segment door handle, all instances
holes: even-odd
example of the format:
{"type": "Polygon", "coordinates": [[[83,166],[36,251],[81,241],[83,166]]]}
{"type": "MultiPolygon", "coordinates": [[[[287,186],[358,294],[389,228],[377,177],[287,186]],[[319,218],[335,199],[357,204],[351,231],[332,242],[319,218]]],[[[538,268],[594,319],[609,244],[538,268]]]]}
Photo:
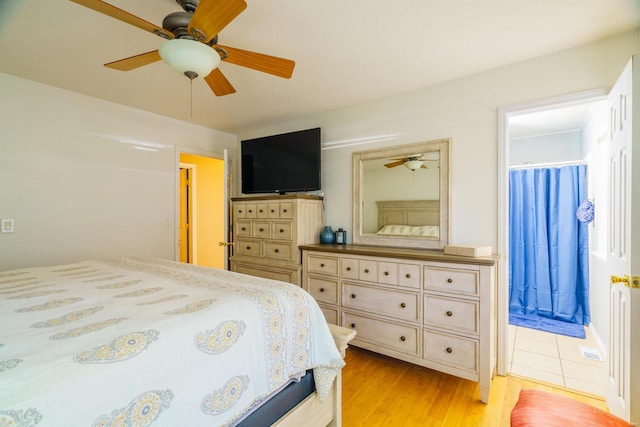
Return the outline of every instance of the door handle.
{"type": "Polygon", "coordinates": [[[233,244],[233,242],[219,242],[219,246],[232,246],[233,244]]]}
{"type": "Polygon", "coordinates": [[[625,287],[629,287],[630,286],[630,282],[629,275],[622,276],[611,275],[610,277],[610,281],[611,285],[614,285],[620,283],[624,283],[625,287]]]}

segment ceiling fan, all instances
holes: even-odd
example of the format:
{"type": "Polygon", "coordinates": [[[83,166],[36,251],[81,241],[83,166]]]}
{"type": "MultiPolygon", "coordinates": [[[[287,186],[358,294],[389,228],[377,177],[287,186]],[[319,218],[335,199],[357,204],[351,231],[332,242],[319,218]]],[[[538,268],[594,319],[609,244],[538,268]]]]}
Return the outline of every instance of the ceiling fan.
{"type": "Polygon", "coordinates": [[[433,159],[425,159],[423,154],[413,154],[401,158],[389,159],[394,160],[393,162],[384,164],[384,167],[391,168],[403,165],[408,169],[414,171],[421,168],[428,169],[425,162],[433,159]]]}
{"type": "Polygon", "coordinates": [[[218,68],[220,60],[284,78],[290,78],[296,63],[291,60],[244,50],[218,44],[218,33],[242,12],[248,6],[244,0],[175,0],[185,11],[171,13],[165,17],[161,28],[155,25],[101,0],[69,0],[71,1],[159,36],[167,40],[160,49],[105,64],[105,67],[123,71],[129,71],[162,59],[174,68],[192,80],[198,76],[203,77],[215,95],[220,96],[236,93],[235,89],[218,68]]]}

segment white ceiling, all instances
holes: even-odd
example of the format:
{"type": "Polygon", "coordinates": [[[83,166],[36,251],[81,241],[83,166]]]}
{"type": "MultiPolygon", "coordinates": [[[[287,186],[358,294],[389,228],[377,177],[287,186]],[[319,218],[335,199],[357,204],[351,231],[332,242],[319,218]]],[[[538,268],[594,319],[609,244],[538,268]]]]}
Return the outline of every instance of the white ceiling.
{"type": "MultiPolygon", "coordinates": [[[[216,97],[202,80],[194,80],[192,101],[189,80],[160,62],[127,72],[106,69],[102,64],[159,48],[164,39],[66,0],[0,0],[0,71],[66,89],[171,117],[234,133],[290,118],[329,110],[430,85],[552,52],[584,44],[640,26],[640,0],[339,0],[247,0],[248,7],[219,34],[221,44],[296,60],[296,68],[290,81],[223,62],[220,68],[238,92],[224,97],[216,97]]],[[[174,0],[108,0],[112,4],[159,26],[167,13],[181,10],[174,0]]]]}

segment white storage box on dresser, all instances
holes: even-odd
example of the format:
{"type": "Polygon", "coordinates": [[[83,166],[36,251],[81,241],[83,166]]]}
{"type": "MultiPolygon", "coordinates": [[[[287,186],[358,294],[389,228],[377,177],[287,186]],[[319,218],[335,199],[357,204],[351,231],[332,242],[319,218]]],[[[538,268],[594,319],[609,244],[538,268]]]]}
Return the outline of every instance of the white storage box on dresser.
{"type": "Polygon", "coordinates": [[[233,255],[230,259],[231,270],[238,272],[266,278],[279,280],[301,285],[301,257],[299,246],[318,242],[322,224],[322,197],[309,195],[283,195],[281,196],[262,196],[239,198],[232,198],[234,244],[233,245],[233,255]]]}
{"type": "Polygon", "coordinates": [[[303,261],[303,287],[314,296],[328,321],[358,331],[351,345],[363,348],[480,383],[481,401],[487,403],[496,360],[495,260],[490,257],[476,258],[446,255],[439,251],[351,245],[302,245],[303,261]]]}

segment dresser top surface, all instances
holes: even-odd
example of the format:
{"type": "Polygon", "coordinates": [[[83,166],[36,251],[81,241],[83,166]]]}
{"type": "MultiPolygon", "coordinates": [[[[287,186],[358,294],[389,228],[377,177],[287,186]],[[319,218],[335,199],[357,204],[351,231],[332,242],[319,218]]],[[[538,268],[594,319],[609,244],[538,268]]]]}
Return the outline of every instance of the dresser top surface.
{"type": "Polygon", "coordinates": [[[310,194],[286,194],[284,195],[266,195],[254,196],[234,197],[230,199],[234,202],[241,202],[264,201],[280,201],[296,199],[318,200],[322,200],[324,198],[322,196],[310,194]]]}
{"type": "Polygon", "coordinates": [[[488,265],[493,266],[496,262],[495,257],[471,257],[451,255],[444,254],[443,251],[379,246],[359,245],[318,244],[317,244],[298,246],[302,250],[306,250],[340,254],[358,255],[410,259],[424,261],[453,262],[461,264],[488,265]]]}

